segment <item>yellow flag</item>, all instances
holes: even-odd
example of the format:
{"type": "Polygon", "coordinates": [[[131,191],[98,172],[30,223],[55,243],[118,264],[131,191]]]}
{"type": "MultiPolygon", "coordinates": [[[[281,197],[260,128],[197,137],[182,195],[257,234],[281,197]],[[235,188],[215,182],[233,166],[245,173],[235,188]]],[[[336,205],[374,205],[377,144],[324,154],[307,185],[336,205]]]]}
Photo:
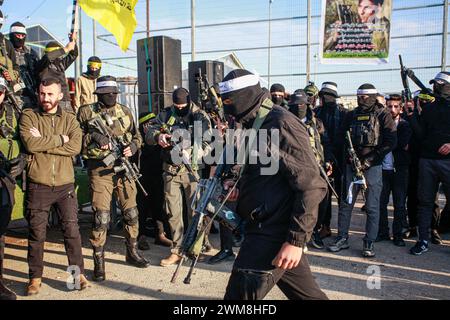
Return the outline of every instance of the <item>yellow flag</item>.
{"type": "Polygon", "coordinates": [[[78,0],[80,6],[88,16],[99,22],[102,26],[114,35],[118,44],[123,51],[127,50],[137,25],[135,11],[135,7],[138,1],[139,0],[78,0]]]}

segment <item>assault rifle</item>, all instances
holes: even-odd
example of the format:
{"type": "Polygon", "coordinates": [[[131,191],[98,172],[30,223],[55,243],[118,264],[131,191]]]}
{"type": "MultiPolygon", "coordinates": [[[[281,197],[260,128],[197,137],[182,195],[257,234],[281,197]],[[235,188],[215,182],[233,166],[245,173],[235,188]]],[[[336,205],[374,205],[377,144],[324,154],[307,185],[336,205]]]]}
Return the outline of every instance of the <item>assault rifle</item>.
{"type": "MultiPolygon", "coordinates": [[[[115,173],[118,174],[123,172],[127,180],[131,182],[135,182],[139,187],[143,193],[145,197],[149,195],[148,194],[142,185],[139,180],[142,176],[139,171],[135,163],[131,163],[126,156],[123,155],[123,151],[130,144],[125,141],[123,137],[113,137],[108,129],[103,122],[99,115],[88,122],[90,127],[97,131],[101,134],[105,136],[109,139],[109,143],[111,147],[111,153],[101,161],[108,167],[115,164],[117,160],[119,164],[113,168],[115,173]]],[[[105,120],[109,123],[108,119],[105,120]]]]}
{"type": "Polygon", "coordinates": [[[194,215],[185,235],[181,246],[181,259],[172,277],[171,282],[175,283],[182,265],[184,261],[188,258],[192,260],[189,271],[184,281],[185,284],[190,284],[192,275],[201,253],[204,248],[206,231],[208,228],[203,217],[207,216],[211,217],[210,224],[215,218],[220,223],[237,233],[242,222],[242,220],[236,213],[229,209],[224,205],[234,188],[229,191],[226,195],[223,186],[223,181],[230,176],[232,165],[225,165],[226,155],[226,151],[222,155],[222,163],[217,166],[214,176],[207,179],[203,179],[199,182],[192,205],[194,211],[194,215]]]}
{"type": "MultiPolygon", "coordinates": [[[[348,149],[347,149],[349,157],[351,164],[352,170],[354,174],[354,179],[353,177],[352,185],[353,187],[353,184],[360,184],[362,189],[363,195],[367,189],[367,184],[362,167],[361,161],[360,160],[357,155],[352,142],[350,133],[348,130],[346,133],[346,138],[348,145],[348,149]]],[[[353,194],[349,194],[347,197],[351,199],[352,195],[353,194]]],[[[351,187],[349,191],[350,193],[352,188],[352,187],[351,187]]],[[[350,201],[350,205],[352,201],[348,200],[350,201]]]]}

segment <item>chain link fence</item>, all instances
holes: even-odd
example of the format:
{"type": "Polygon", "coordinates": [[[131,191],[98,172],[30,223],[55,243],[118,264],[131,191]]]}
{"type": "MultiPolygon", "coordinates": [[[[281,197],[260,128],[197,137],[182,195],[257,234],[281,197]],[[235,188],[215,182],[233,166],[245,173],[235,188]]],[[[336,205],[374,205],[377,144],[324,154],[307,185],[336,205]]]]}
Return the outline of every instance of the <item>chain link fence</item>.
{"type": "MultiPolygon", "coordinates": [[[[231,0],[224,2],[196,0],[195,5],[196,26],[195,39],[196,60],[215,59],[233,52],[246,68],[260,75],[267,80],[269,73],[269,53],[271,58],[270,69],[270,83],[283,83],[289,92],[306,85],[307,13],[307,0],[276,0],[270,5],[268,0],[251,0],[245,1],[231,0]],[[269,50],[269,28],[271,37],[269,50]]],[[[325,81],[335,81],[338,85],[342,96],[353,96],[360,85],[367,82],[373,83],[384,94],[402,91],[399,69],[398,55],[402,54],[406,66],[413,69],[425,84],[441,70],[444,16],[444,0],[394,0],[393,4],[390,58],[389,63],[377,66],[361,65],[321,65],[319,59],[320,17],[322,1],[312,1],[311,50],[311,80],[319,85],[325,81]]],[[[164,35],[182,40],[182,53],[183,69],[187,69],[188,63],[191,59],[191,0],[150,0],[150,36],[164,35]]],[[[140,1],[137,6],[138,26],[129,51],[119,57],[113,53],[118,52],[114,45],[115,41],[111,34],[99,34],[98,39],[98,54],[106,63],[104,72],[118,76],[137,76],[136,40],[145,37],[145,1],[140,1]]],[[[446,59],[450,62],[450,53],[446,53],[446,59]]]]}

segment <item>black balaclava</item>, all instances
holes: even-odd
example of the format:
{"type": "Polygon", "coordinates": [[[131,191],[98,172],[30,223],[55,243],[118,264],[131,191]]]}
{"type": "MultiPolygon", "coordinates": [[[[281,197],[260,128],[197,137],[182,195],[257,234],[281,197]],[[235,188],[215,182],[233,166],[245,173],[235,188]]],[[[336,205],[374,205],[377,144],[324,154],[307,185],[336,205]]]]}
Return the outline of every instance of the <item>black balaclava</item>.
{"type": "MultiPolygon", "coordinates": [[[[276,83],[271,86],[270,91],[271,94],[275,92],[281,92],[285,93],[285,88],[283,85],[276,83]]],[[[282,105],[284,101],[284,97],[274,96],[272,96],[272,102],[277,105],[282,105]]]]}
{"type": "Polygon", "coordinates": [[[102,63],[101,59],[95,56],[91,57],[90,57],[88,61],[88,69],[87,73],[88,77],[92,79],[96,79],[100,76],[101,70],[101,68],[100,68],[96,70],[95,71],[90,68],[89,64],[92,63],[96,63],[100,64],[102,63]]]}
{"type": "Polygon", "coordinates": [[[181,109],[178,108],[174,106],[174,111],[176,115],[180,117],[184,117],[188,115],[190,110],[190,96],[189,91],[184,88],[177,88],[173,93],[172,100],[173,98],[173,103],[179,105],[187,104],[187,106],[181,109]]]}
{"type": "Polygon", "coordinates": [[[258,106],[265,94],[268,96],[268,90],[263,90],[260,85],[259,81],[259,77],[244,69],[237,69],[230,72],[219,85],[220,87],[220,92],[224,106],[224,113],[236,118],[234,119],[239,122],[247,115],[258,106]],[[227,99],[231,99],[232,103],[227,103],[227,99]]]}
{"type": "Polygon", "coordinates": [[[433,91],[436,96],[441,99],[448,101],[450,101],[450,83],[444,82],[446,83],[440,84],[435,82],[433,87],[433,91]]]}
{"type": "Polygon", "coordinates": [[[377,93],[378,93],[375,87],[371,84],[365,84],[361,86],[360,86],[358,90],[358,106],[362,108],[363,111],[370,111],[376,106],[377,102],[377,93]],[[367,98],[363,98],[362,96],[368,96],[367,98]]]}
{"type": "Polygon", "coordinates": [[[289,107],[289,111],[294,114],[300,119],[304,119],[307,115],[308,104],[309,102],[309,97],[305,92],[304,90],[300,89],[298,89],[291,95],[290,100],[288,105],[289,107]]]}
{"type": "Polygon", "coordinates": [[[25,34],[25,38],[21,39],[17,38],[16,34],[24,34],[20,32],[12,32],[15,27],[18,28],[25,28],[25,27],[22,23],[18,22],[16,22],[12,24],[10,30],[10,40],[13,45],[15,49],[23,48],[25,44],[26,40],[26,32],[25,34]]]}
{"type": "Polygon", "coordinates": [[[115,106],[117,102],[117,93],[105,93],[101,94],[97,94],[98,100],[101,104],[102,103],[105,107],[110,108],[115,106]]]}
{"type": "Polygon", "coordinates": [[[334,96],[330,94],[326,93],[321,93],[320,97],[321,97],[324,106],[332,106],[336,105],[337,98],[334,96]]]}

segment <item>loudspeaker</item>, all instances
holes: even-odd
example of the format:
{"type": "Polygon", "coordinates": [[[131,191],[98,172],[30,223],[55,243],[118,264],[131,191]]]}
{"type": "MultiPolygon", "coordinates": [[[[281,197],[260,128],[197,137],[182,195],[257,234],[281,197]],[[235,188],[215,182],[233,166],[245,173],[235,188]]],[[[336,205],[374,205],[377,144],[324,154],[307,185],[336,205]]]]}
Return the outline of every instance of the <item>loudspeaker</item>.
{"type": "Polygon", "coordinates": [[[181,48],[181,40],[174,39],[166,36],[158,36],[145,39],[137,40],[138,81],[139,99],[139,112],[148,111],[148,103],[144,102],[148,100],[148,79],[147,68],[151,67],[151,73],[150,82],[152,98],[152,111],[155,113],[172,103],[171,95],[175,89],[182,86],[182,71],[181,48]],[[148,55],[149,61],[147,58],[145,42],[147,40],[148,55]]]}
{"type": "Polygon", "coordinates": [[[204,60],[206,61],[199,61],[189,62],[189,88],[191,99],[194,103],[198,103],[199,92],[198,83],[196,80],[198,77],[200,70],[203,78],[207,79],[210,86],[214,85],[222,81],[224,77],[224,63],[219,61],[204,60]]]}

